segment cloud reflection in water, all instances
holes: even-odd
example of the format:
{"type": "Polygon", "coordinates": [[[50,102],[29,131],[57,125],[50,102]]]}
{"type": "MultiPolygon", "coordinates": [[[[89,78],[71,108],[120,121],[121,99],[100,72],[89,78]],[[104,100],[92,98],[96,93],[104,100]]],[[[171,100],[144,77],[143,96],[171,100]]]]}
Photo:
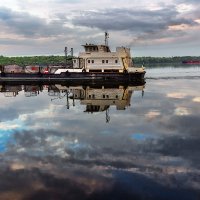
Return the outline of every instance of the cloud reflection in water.
{"type": "Polygon", "coordinates": [[[162,80],[162,89],[158,90],[158,80],[148,80],[143,99],[140,91],[134,91],[130,103],[132,107],[126,107],[126,111],[119,111],[111,105],[109,111],[110,123],[106,123],[106,111],[101,112],[85,113],[84,105],[79,105],[79,100],[74,101],[78,105],[67,111],[65,98],[52,101],[45,93],[37,98],[37,109],[34,105],[34,101],[28,101],[20,94],[19,108],[15,108],[12,102],[8,105],[16,111],[15,118],[23,120],[23,129],[14,129],[12,135],[14,142],[8,144],[7,149],[1,152],[0,157],[1,164],[0,169],[1,182],[0,187],[1,198],[9,199],[62,199],[87,199],[198,199],[200,188],[200,173],[199,146],[200,138],[199,113],[200,109],[198,104],[195,100],[198,88],[190,87],[194,85],[198,86],[199,80],[188,80],[189,84],[182,80],[162,80]],[[181,95],[181,98],[172,98],[170,94],[180,93],[174,85],[181,85],[185,88],[185,92],[190,95],[181,95]],[[180,115],[175,111],[183,107],[189,112],[180,115]]]}

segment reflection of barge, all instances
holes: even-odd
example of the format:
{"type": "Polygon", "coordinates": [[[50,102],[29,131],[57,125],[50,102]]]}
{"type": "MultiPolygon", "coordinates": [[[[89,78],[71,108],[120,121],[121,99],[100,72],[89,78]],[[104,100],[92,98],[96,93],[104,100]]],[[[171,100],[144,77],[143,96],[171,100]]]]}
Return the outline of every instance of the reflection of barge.
{"type": "Polygon", "coordinates": [[[18,92],[22,91],[22,86],[20,85],[0,85],[0,92],[3,93],[5,97],[15,97],[20,93],[18,92]]]}
{"type": "Polygon", "coordinates": [[[115,52],[111,52],[107,40],[108,35],[106,32],[105,37],[105,44],[103,45],[87,44],[83,45],[85,52],[81,52],[77,58],[71,59],[71,65],[66,67],[56,66],[49,66],[44,68],[39,66],[27,66],[23,67],[14,65],[6,66],[1,66],[0,82],[1,81],[56,81],[60,80],[65,81],[75,81],[79,80],[84,81],[91,80],[95,80],[106,81],[104,80],[137,82],[144,79],[145,71],[144,67],[137,68],[133,66],[132,59],[130,53],[130,49],[125,47],[117,47],[115,52]]]}
{"type": "Polygon", "coordinates": [[[90,113],[105,112],[106,116],[106,122],[109,122],[110,119],[109,114],[109,108],[113,106],[118,110],[124,110],[130,106],[131,101],[131,97],[134,91],[142,91],[142,96],[143,94],[145,85],[111,85],[113,84],[101,86],[103,85],[88,86],[84,85],[85,86],[79,85],[63,85],[59,84],[49,85],[36,85],[38,84],[30,85],[32,84],[27,85],[23,85],[17,84],[19,85],[9,84],[0,85],[0,92],[4,94],[6,98],[7,97],[15,97],[20,93],[18,92],[24,91],[25,97],[34,97],[38,95],[43,91],[48,91],[48,95],[51,97],[51,101],[66,98],[66,107],[68,110],[71,106],[75,106],[75,102],[79,100],[80,104],[85,106],[85,112],[90,113]]]}
{"type": "Polygon", "coordinates": [[[125,110],[126,107],[130,106],[130,101],[133,91],[143,91],[144,89],[144,85],[132,86],[126,86],[120,85],[113,87],[112,85],[105,87],[106,86],[92,87],[88,86],[86,87],[78,86],[74,87],[70,86],[71,87],[56,84],[56,85],[49,87],[48,90],[50,96],[53,96],[53,90],[55,95],[56,96],[60,98],[61,93],[62,94],[67,94],[66,96],[74,101],[76,100],[80,100],[80,104],[82,105],[86,105],[86,109],[85,112],[93,113],[94,112],[101,112],[105,111],[111,106],[116,106],[117,111],[118,110],[125,110]]]}
{"type": "MultiPolygon", "coordinates": [[[[112,106],[116,107],[117,110],[125,110],[126,108],[131,106],[131,97],[134,91],[142,91],[142,95],[143,93],[144,85],[140,85],[142,86],[119,86],[115,88],[107,87],[106,89],[103,85],[101,88],[93,88],[89,87],[83,88],[75,88],[71,89],[69,94],[70,100],[71,98],[73,102],[73,106],[75,106],[75,101],[76,99],[80,100],[80,104],[86,106],[85,111],[83,112],[92,113],[105,112],[106,123],[107,121],[107,124],[110,120],[109,108],[112,106]]],[[[69,100],[67,100],[67,107],[69,110],[69,100]]],[[[56,85],[58,89],[59,86],[56,85]]],[[[67,90],[62,90],[65,91],[69,91],[67,90]]]]}

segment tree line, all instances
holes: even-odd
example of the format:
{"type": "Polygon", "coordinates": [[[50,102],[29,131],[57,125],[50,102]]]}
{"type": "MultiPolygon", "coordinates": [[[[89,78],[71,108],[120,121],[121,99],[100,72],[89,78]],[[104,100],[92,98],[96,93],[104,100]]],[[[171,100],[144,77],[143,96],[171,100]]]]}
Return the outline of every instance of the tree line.
{"type": "MultiPolygon", "coordinates": [[[[15,57],[10,57],[0,56],[0,65],[11,65],[15,64],[20,66],[35,65],[64,65],[73,57],[69,56],[67,58],[64,56],[56,56],[50,55],[52,56],[35,56],[15,57]]],[[[195,56],[197,57],[191,56],[182,56],[178,57],[134,57],[133,60],[134,64],[141,64],[145,65],[156,64],[162,64],[171,63],[175,64],[182,63],[182,61],[189,60],[200,60],[200,56],[195,56]]]]}
{"type": "Polygon", "coordinates": [[[145,64],[143,65],[148,64],[146,65],[151,64],[178,64],[184,62],[182,61],[193,60],[200,60],[200,56],[178,56],[174,57],[135,57],[133,60],[134,63],[137,64],[145,64]]]}
{"type": "Polygon", "coordinates": [[[64,65],[73,57],[69,56],[68,57],[62,56],[56,56],[50,55],[52,56],[33,56],[15,57],[8,57],[0,56],[0,65],[4,65],[2,66],[9,65],[17,65],[21,66],[36,65],[64,65]]]}

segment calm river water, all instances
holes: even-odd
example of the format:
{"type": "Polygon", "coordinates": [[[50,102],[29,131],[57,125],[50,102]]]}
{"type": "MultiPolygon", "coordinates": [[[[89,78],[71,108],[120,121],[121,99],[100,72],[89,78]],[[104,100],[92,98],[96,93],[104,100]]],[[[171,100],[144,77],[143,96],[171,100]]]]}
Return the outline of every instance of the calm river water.
{"type": "Polygon", "coordinates": [[[121,86],[113,88],[109,87],[68,87],[60,85],[41,86],[33,85],[0,85],[0,188],[0,200],[30,200],[35,199],[40,200],[49,199],[53,200],[68,199],[105,199],[124,200],[131,199],[156,200],[171,200],[175,199],[188,200],[200,200],[200,67],[196,66],[188,67],[172,67],[147,68],[146,81],[145,85],[125,87],[121,86]]]}

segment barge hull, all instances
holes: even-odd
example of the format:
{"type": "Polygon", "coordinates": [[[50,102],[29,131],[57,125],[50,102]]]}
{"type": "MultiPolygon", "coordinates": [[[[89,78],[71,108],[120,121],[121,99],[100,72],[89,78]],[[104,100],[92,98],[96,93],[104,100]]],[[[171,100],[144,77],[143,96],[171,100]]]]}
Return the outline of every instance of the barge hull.
{"type": "Polygon", "coordinates": [[[144,78],[145,72],[141,73],[93,73],[85,72],[75,73],[71,73],[67,72],[69,73],[53,74],[43,74],[39,73],[35,74],[17,73],[1,73],[0,76],[0,82],[28,82],[48,82],[52,83],[57,82],[82,82],[82,83],[90,81],[105,82],[109,81],[126,82],[144,82],[144,78]]]}

